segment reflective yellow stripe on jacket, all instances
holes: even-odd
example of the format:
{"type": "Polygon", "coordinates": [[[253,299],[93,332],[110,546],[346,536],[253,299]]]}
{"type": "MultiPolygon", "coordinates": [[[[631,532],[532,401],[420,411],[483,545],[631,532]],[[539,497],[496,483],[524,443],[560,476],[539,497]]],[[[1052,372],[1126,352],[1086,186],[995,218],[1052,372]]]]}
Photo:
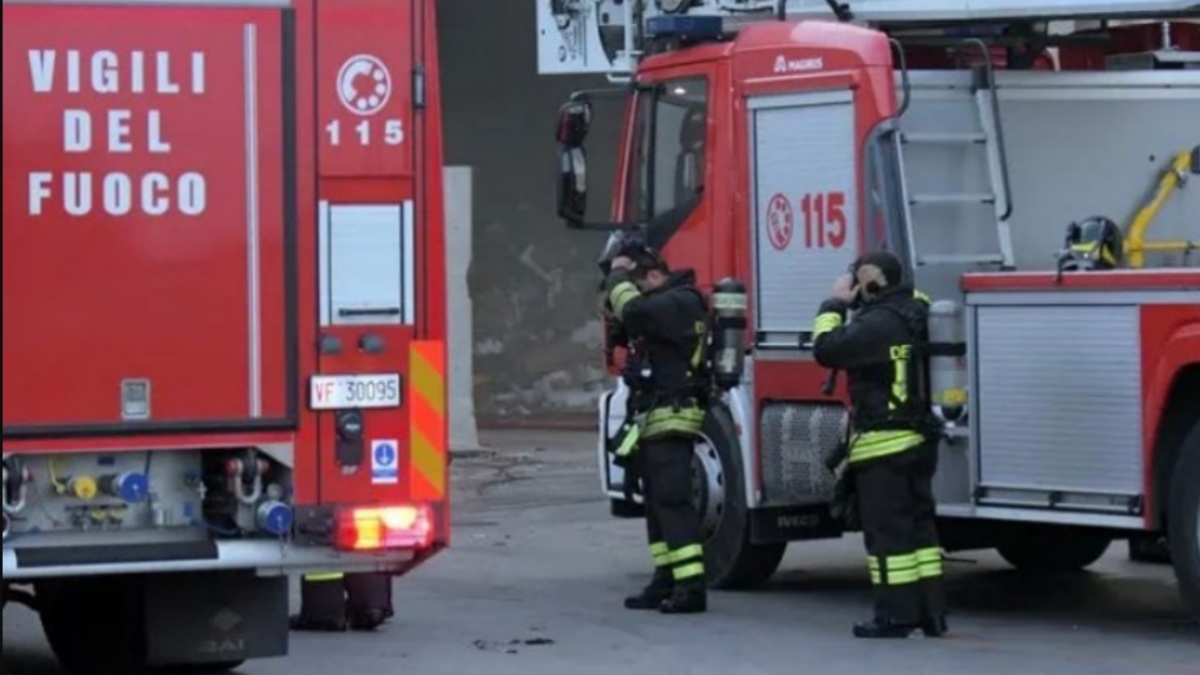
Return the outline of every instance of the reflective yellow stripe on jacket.
{"type": "Polygon", "coordinates": [[[619,319],[623,317],[623,311],[628,303],[641,295],[636,285],[629,281],[622,281],[615,286],[609,294],[608,298],[614,315],[619,319]]]}
{"type": "Polygon", "coordinates": [[[843,318],[839,313],[833,312],[825,312],[817,315],[814,320],[813,331],[813,338],[814,340],[821,335],[837,328],[843,324],[843,318]]]}
{"type": "Polygon", "coordinates": [[[645,439],[650,439],[670,433],[697,434],[701,431],[705,417],[705,410],[698,406],[689,406],[681,407],[677,412],[672,406],[663,406],[652,410],[641,418],[641,436],[645,439]]]}
{"type": "Polygon", "coordinates": [[[924,437],[915,431],[903,430],[893,431],[875,431],[858,434],[852,439],[849,457],[849,463],[855,463],[900,453],[921,445],[924,441],[924,437]]]}

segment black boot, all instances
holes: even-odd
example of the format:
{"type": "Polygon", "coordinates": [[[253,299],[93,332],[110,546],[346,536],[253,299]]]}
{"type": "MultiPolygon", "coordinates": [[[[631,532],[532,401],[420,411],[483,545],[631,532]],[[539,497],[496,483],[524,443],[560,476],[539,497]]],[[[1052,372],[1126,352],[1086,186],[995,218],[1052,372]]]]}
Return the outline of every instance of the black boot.
{"type": "Polygon", "coordinates": [[[928,637],[940,637],[944,635],[948,632],[948,624],[945,616],[938,616],[936,617],[927,617],[922,620],[921,625],[922,632],[928,637]]]}
{"type": "Polygon", "coordinates": [[[890,622],[878,619],[856,624],[853,629],[853,633],[856,638],[873,639],[905,639],[911,637],[917,630],[919,626],[915,624],[906,624],[890,622]]]}
{"type": "Polygon", "coordinates": [[[302,615],[292,615],[289,620],[290,627],[292,631],[313,632],[343,632],[347,630],[347,625],[345,621],[340,622],[328,619],[323,620],[306,617],[302,615]]]}
{"type": "Polygon", "coordinates": [[[625,608],[633,610],[649,610],[658,609],[663,601],[671,596],[674,584],[670,572],[657,570],[651,582],[638,595],[627,597],[624,602],[625,608]]]}
{"type": "Polygon", "coordinates": [[[371,609],[350,616],[348,623],[350,630],[357,631],[368,632],[373,631],[380,627],[386,620],[386,612],[382,609],[371,609]]]}
{"type": "Polygon", "coordinates": [[[660,612],[664,614],[689,614],[707,612],[707,600],[706,589],[704,585],[690,584],[677,586],[669,597],[663,600],[659,608],[660,612]]]}

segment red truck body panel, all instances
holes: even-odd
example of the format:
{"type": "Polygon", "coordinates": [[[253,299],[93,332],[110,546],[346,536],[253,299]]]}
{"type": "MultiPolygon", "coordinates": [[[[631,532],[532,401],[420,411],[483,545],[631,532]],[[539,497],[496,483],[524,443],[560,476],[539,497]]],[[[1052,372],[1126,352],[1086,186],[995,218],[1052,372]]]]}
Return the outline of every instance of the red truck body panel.
{"type": "Polygon", "coordinates": [[[279,11],[228,10],[195,21],[193,9],[17,6],[4,8],[4,47],[4,200],[3,414],[5,435],[122,431],[121,382],[142,377],[150,381],[153,427],[238,429],[294,420],[296,379],[295,224],[285,217],[295,196],[294,141],[282,134],[284,78],[283,24],[279,11]],[[249,40],[255,40],[254,79],[246,82],[243,58],[249,40]]]}

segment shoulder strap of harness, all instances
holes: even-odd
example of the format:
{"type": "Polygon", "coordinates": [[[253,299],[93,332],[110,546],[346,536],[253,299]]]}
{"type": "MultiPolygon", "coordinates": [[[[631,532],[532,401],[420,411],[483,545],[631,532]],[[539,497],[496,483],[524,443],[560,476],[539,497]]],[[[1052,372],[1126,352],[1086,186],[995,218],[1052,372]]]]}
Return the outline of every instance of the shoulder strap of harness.
{"type": "Polygon", "coordinates": [[[888,394],[899,414],[906,422],[917,425],[928,435],[941,434],[941,426],[936,420],[930,407],[932,399],[929,368],[930,344],[928,337],[928,328],[916,312],[906,312],[896,307],[886,304],[879,304],[874,308],[884,310],[903,321],[910,331],[912,353],[907,365],[907,400],[897,400],[894,394],[888,394]]]}

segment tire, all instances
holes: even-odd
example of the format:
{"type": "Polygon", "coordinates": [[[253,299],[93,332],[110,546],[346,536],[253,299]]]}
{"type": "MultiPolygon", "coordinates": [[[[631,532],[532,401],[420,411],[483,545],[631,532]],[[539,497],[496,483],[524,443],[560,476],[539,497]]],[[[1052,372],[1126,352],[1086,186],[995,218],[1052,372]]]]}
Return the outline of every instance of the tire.
{"type": "Polygon", "coordinates": [[[744,485],[745,471],[733,417],[726,406],[718,404],[712,407],[706,418],[702,433],[706,442],[698,443],[694,462],[693,483],[694,500],[706,520],[705,563],[708,586],[715,589],[734,590],[749,589],[767,582],[778,568],[786,551],[787,543],[751,544],[749,536],[749,512],[744,485]],[[716,483],[723,491],[719,504],[714,504],[707,486],[716,483]],[[719,477],[712,474],[719,471],[719,477]]]}
{"type": "Polygon", "coordinates": [[[1110,536],[1096,533],[1045,528],[1030,529],[1018,528],[1020,533],[999,543],[997,549],[1002,558],[1019,571],[1030,574],[1062,574],[1082,571],[1100,559],[1111,546],[1112,540],[1110,536]]]}
{"type": "Polygon", "coordinates": [[[1156,535],[1152,537],[1136,536],[1129,540],[1129,557],[1131,561],[1145,564],[1172,565],[1169,544],[1165,539],[1156,535]]]}
{"type": "Polygon", "coordinates": [[[140,578],[123,576],[49,580],[34,584],[41,621],[48,642],[57,659],[66,671],[83,675],[134,675],[145,671],[146,649],[143,604],[144,589],[140,578]]]}
{"type": "Polygon", "coordinates": [[[167,667],[159,669],[155,669],[155,673],[162,673],[165,675],[216,675],[233,671],[243,665],[246,661],[232,661],[230,662],[222,662],[207,664],[195,664],[191,665],[167,667]]]}
{"type": "Polygon", "coordinates": [[[1175,468],[1171,490],[1168,521],[1169,534],[1168,539],[1175,571],[1182,594],[1196,616],[1200,619],[1200,480],[1196,480],[1200,473],[1200,423],[1196,423],[1184,441],[1179,460],[1175,468]]]}

